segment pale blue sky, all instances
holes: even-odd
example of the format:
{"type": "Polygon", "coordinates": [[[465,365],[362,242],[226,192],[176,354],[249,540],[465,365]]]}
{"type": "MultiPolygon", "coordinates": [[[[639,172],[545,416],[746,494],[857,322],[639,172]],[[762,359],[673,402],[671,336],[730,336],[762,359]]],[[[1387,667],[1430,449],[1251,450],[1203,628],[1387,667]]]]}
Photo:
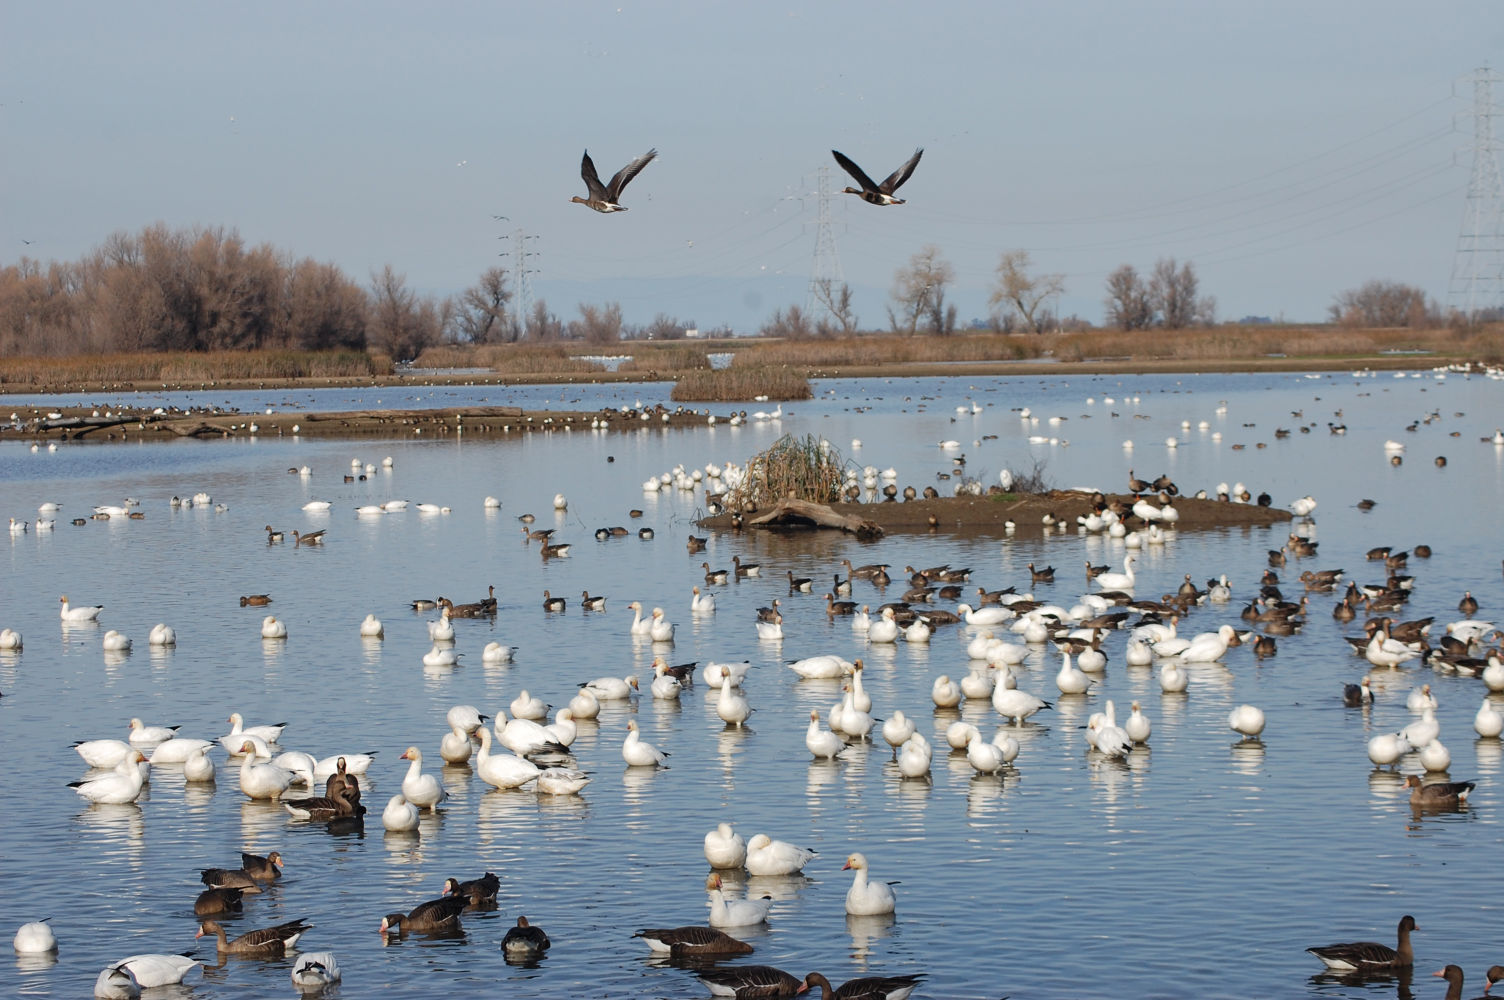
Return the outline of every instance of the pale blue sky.
{"type": "Polygon", "coordinates": [[[880,326],[892,273],[924,244],[935,243],[955,266],[962,317],[981,315],[1000,251],[1029,248],[1039,269],[1067,275],[1063,311],[1100,321],[1105,275],[1124,262],[1146,270],[1162,255],[1193,261],[1224,319],[1254,313],[1317,321],[1337,292],[1377,277],[1419,284],[1444,301],[1468,184],[1471,89],[1461,78],[1502,51],[1504,6],[1492,0],[1462,2],[1078,3],[279,3],[0,3],[0,258],[77,259],[112,233],[151,224],[224,226],[290,253],[334,262],[359,279],[389,263],[421,291],[455,292],[498,261],[499,233],[521,226],[537,235],[534,289],[567,319],[578,301],[620,300],[630,321],[660,312],[752,329],[776,307],[802,301],[815,247],[816,176],[838,147],[880,178],[922,145],[927,154],[904,190],[909,204],[880,210],[843,195],[835,210],[837,247],[865,326],[880,326]],[[625,191],[625,213],[604,217],[568,201],[584,191],[577,161],[587,145],[604,176],[652,146],[661,154],[625,191]]]}

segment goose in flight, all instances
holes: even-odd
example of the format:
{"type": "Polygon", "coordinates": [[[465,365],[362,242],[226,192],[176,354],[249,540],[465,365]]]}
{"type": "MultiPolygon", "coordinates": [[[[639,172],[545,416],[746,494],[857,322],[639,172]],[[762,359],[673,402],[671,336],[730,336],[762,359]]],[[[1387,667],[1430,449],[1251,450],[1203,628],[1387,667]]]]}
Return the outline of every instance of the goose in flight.
{"type": "Polygon", "coordinates": [[[842,193],[858,194],[865,202],[880,206],[904,204],[905,200],[894,197],[894,192],[910,178],[922,155],[924,149],[918,148],[912,157],[892,173],[880,184],[875,183],[856,163],[838,151],[832,150],[832,154],[840,166],[861,185],[860,189],[847,186],[842,193]]]}
{"type": "Polygon", "coordinates": [[[628,210],[618,203],[622,190],[657,154],[656,149],[650,149],[647,153],[635,158],[615,174],[607,185],[602,184],[587,149],[582,159],[581,174],[587,186],[589,198],[573,196],[570,202],[583,204],[597,212],[608,213],[628,210]]]}

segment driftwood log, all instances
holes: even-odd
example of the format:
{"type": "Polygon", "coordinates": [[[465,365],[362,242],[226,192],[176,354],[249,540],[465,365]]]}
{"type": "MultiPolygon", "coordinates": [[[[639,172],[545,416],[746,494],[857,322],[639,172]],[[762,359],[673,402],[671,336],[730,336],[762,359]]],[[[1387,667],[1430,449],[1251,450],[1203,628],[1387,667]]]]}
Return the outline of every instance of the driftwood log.
{"type": "Polygon", "coordinates": [[[885,532],[880,525],[861,517],[840,514],[828,506],[812,502],[794,499],[787,499],[771,509],[744,520],[746,525],[760,527],[782,527],[833,528],[852,533],[863,539],[880,538],[885,532]]]}

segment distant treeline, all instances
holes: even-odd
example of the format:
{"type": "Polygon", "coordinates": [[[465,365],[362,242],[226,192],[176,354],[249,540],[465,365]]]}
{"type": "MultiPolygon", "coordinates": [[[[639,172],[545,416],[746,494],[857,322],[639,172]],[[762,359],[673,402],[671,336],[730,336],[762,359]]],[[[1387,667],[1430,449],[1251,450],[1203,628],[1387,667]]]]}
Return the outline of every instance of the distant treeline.
{"type": "Polygon", "coordinates": [[[324,350],[369,347],[371,328],[367,292],[337,267],[307,259],[295,260],[267,245],[248,248],[237,234],[219,229],[174,231],[156,224],[135,235],[116,234],[80,261],[42,263],[28,258],[0,270],[0,355],[56,356],[144,351],[198,351],[268,349],[324,350]]]}

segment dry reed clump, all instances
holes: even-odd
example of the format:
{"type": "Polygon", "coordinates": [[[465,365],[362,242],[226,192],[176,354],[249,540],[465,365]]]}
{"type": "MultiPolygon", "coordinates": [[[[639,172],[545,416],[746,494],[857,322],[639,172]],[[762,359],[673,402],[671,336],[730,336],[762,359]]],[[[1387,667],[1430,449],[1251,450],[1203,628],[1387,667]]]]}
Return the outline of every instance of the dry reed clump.
{"type": "Polygon", "coordinates": [[[726,369],[689,372],[678,379],[671,393],[671,399],[677,402],[719,402],[752,400],[760,395],[777,400],[795,400],[812,398],[812,388],[802,371],[780,367],[763,367],[751,368],[734,366],[726,369]]]}
{"type": "Polygon", "coordinates": [[[172,353],[151,352],[69,357],[19,357],[0,359],[0,385],[42,385],[147,382],[198,382],[230,380],[373,377],[391,372],[390,359],[356,350],[317,352],[271,350],[267,351],[176,352],[172,353]]]}
{"type": "Polygon", "coordinates": [[[745,480],[727,496],[728,505],[734,509],[749,510],[791,498],[829,505],[840,501],[844,484],[846,463],[838,449],[813,434],[800,438],[786,434],[766,450],[749,460],[745,480]]]}

